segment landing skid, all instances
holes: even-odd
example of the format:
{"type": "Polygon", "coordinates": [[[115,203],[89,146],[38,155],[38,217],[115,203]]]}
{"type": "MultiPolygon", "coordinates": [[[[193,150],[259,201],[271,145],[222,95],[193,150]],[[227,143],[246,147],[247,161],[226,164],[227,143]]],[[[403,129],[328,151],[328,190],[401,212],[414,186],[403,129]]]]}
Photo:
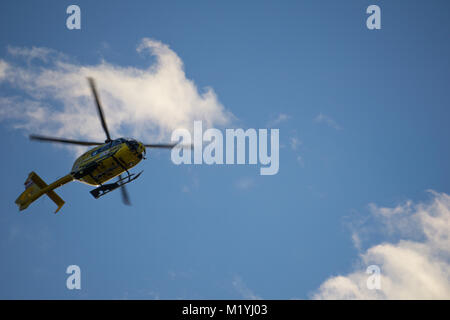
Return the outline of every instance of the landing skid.
{"type": "Polygon", "coordinates": [[[100,197],[120,187],[133,181],[139,177],[142,173],[144,171],[142,171],[137,174],[130,174],[126,177],[122,178],[115,182],[114,183],[104,184],[90,191],[94,198],[98,199],[100,197]]]}

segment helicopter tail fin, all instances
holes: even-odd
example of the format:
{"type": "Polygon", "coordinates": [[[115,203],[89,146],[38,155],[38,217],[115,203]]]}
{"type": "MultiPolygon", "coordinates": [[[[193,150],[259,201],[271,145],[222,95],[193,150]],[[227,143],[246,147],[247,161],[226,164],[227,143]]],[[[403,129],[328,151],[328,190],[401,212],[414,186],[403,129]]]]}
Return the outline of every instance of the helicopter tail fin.
{"type": "Polygon", "coordinates": [[[55,213],[57,213],[65,203],[53,190],[54,189],[64,184],[73,180],[73,176],[68,175],[58,180],[50,185],[47,185],[35,172],[31,172],[25,182],[25,191],[16,199],[15,203],[19,206],[19,210],[23,210],[27,208],[30,204],[36,200],[44,194],[47,194],[49,197],[58,207],[55,213]]]}

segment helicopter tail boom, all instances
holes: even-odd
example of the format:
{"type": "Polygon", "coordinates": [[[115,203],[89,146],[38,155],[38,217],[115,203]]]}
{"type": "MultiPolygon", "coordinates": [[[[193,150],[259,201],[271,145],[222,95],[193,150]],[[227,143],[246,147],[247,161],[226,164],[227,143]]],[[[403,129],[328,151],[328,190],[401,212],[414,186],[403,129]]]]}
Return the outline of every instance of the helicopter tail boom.
{"type": "Polygon", "coordinates": [[[15,202],[19,206],[19,210],[23,210],[27,208],[30,204],[36,200],[45,193],[58,207],[55,213],[57,213],[65,203],[53,190],[73,180],[72,174],[67,175],[61,178],[49,185],[46,184],[35,172],[31,172],[28,177],[25,183],[25,191],[19,196],[15,202]]]}

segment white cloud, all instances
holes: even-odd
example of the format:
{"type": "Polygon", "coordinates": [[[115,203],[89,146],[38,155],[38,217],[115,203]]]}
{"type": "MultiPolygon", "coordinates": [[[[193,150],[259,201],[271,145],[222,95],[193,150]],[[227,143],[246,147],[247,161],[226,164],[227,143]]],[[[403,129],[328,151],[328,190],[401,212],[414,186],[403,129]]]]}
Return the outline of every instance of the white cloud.
{"type": "Polygon", "coordinates": [[[370,208],[373,214],[383,219],[383,223],[389,228],[389,232],[399,235],[402,239],[393,243],[386,242],[373,246],[361,254],[358,269],[347,275],[331,277],[322,284],[313,297],[317,299],[450,299],[450,196],[444,193],[438,193],[431,191],[433,198],[430,202],[414,204],[410,201],[394,208],[382,208],[371,203],[370,208]],[[367,267],[374,264],[379,266],[381,270],[381,290],[368,290],[366,283],[369,275],[365,272],[367,267]]]}
{"type": "Polygon", "coordinates": [[[286,121],[290,119],[291,117],[289,115],[282,113],[280,113],[274,118],[270,120],[267,126],[270,127],[272,127],[280,124],[281,123],[286,121]]]}
{"type": "Polygon", "coordinates": [[[320,114],[314,119],[314,122],[319,123],[323,123],[327,125],[332,128],[337,129],[335,130],[340,130],[343,128],[332,118],[322,113],[318,113],[320,114]]]}
{"type": "Polygon", "coordinates": [[[181,191],[184,193],[194,192],[198,190],[200,185],[200,181],[197,175],[193,172],[191,168],[188,168],[188,171],[190,178],[183,181],[185,184],[182,185],[181,191]]]}
{"type": "Polygon", "coordinates": [[[247,287],[243,281],[240,276],[235,276],[232,282],[232,284],[236,291],[241,295],[243,299],[250,300],[261,300],[261,297],[257,296],[254,292],[247,287]]]}
{"type": "Polygon", "coordinates": [[[38,59],[48,63],[50,56],[55,55],[61,58],[64,56],[51,49],[42,47],[34,47],[30,48],[22,47],[16,47],[8,46],[7,50],[10,55],[23,58],[29,63],[34,59],[38,59]]]}
{"type": "Polygon", "coordinates": [[[202,120],[205,126],[222,126],[231,122],[232,114],[223,107],[212,88],[199,91],[194,82],[186,77],[180,57],[166,45],[158,41],[146,38],[142,40],[137,49],[138,53],[156,56],[155,62],[147,68],[124,67],[103,61],[96,65],[80,65],[69,61],[67,57],[50,49],[33,47],[32,49],[8,47],[9,52],[15,56],[27,60],[26,66],[20,66],[0,61],[0,75],[14,87],[22,90],[26,97],[2,97],[2,110],[0,120],[8,118],[15,120],[19,127],[39,133],[70,138],[79,138],[102,141],[105,139],[96,111],[94,101],[87,83],[86,77],[93,77],[96,81],[110,131],[113,137],[132,136],[144,142],[168,140],[172,130],[182,127],[190,129],[194,120],[202,120]],[[40,65],[36,64],[38,58],[40,65]]]}
{"type": "Polygon", "coordinates": [[[8,65],[5,61],[0,59],[0,81],[2,81],[2,80],[6,75],[6,71],[8,67],[8,65]]]}
{"type": "Polygon", "coordinates": [[[296,159],[298,164],[303,168],[305,166],[304,161],[302,156],[298,155],[296,159]]]}
{"type": "Polygon", "coordinates": [[[244,178],[240,178],[236,183],[236,187],[239,189],[243,190],[247,190],[254,186],[254,181],[252,178],[246,177],[242,177],[244,178]]]}
{"type": "Polygon", "coordinates": [[[293,151],[296,151],[298,148],[302,143],[303,142],[298,139],[299,138],[295,137],[296,136],[290,138],[290,146],[293,151]]]}
{"type": "Polygon", "coordinates": [[[50,117],[49,110],[49,106],[41,103],[37,101],[15,97],[0,97],[0,119],[4,120],[7,119],[14,119],[14,128],[19,129],[34,130],[38,130],[40,126],[39,124],[45,122],[50,117]]]}

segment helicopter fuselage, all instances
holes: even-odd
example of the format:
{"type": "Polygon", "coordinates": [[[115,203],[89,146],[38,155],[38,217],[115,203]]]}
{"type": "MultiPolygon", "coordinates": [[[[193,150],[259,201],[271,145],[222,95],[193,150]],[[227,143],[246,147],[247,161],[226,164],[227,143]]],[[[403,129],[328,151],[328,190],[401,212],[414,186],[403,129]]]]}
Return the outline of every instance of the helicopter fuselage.
{"type": "Polygon", "coordinates": [[[100,185],[117,176],[138,164],[144,158],[145,150],[145,146],[141,143],[133,139],[125,138],[120,138],[105,143],[88,151],[79,157],[75,162],[71,171],[71,175],[77,180],[90,185],[100,185]]]}

